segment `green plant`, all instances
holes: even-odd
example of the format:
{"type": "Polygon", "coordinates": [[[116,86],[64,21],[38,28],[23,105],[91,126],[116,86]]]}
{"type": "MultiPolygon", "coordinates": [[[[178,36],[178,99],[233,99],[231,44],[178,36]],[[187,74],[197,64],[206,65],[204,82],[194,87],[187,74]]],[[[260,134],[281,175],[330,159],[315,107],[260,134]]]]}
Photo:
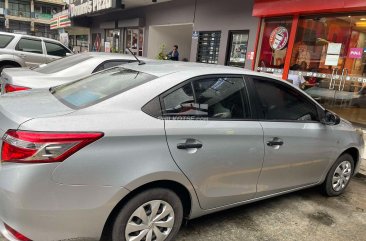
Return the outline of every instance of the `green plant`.
{"type": "Polygon", "coordinates": [[[160,48],[160,52],[158,54],[157,59],[160,60],[165,60],[166,58],[166,51],[165,44],[162,44],[160,48]]]}

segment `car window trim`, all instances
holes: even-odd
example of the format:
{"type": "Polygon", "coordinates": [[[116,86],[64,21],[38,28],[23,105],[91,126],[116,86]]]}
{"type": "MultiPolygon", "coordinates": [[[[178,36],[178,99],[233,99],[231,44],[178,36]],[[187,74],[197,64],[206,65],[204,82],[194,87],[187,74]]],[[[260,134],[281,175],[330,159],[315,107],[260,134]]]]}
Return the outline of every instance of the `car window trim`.
{"type": "Polygon", "coordinates": [[[314,100],[311,99],[300,91],[295,87],[286,83],[284,83],[278,80],[267,77],[252,75],[245,75],[248,80],[252,94],[254,98],[252,104],[253,102],[253,109],[255,109],[256,117],[257,120],[261,122],[276,122],[297,123],[321,123],[322,116],[321,113],[322,108],[319,107],[319,104],[315,103],[314,100]],[[306,99],[307,102],[312,105],[316,107],[318,117],[318,121],[310,120],[289,120],[285,119],[281,120],[282,119],[271,120],[265,119],[261,113],[263,113],[262,107],[260,103],[260,98],[254,84],[254,78],[256,78],[264,80],[269,83],[275,83],[285,87],[286,88],[292,88],[296,91],[298,91],[301,96],[306,99]]]}
{"type": "Polygon", "coordinates": [[[43,44],[42,42],[44,41],[41,39],[34,38],[28,37],[21,37],[18,41],[15,47],[16,52],[17,51],[33,54],[39,54],[44,55],[43,44]],[[26,40],[39,41],[40,41],[41,45],[42,53],[37,53],[29,52],[21,50],[18,49],[20,41],[24,39],[26,40]]]}
{"type": "MultiPolygon", "coordinates": [[[[171,88],[167,90],[163,93],[159,95],[161,110],[161,116],[164,120],[165,115],[164,114],[165,107],[163,99],[170,94],[175,91],[187,84],[190,82],[193,93],[194,101],[198,100],[197,99],[196,94],[194,88],[193,82],[197,80],[208,78],[221,77],[225,76],[226,77],[240,78],[243,82],[244,88],[246,92],[243,97],[243,89],[241,92],[242,97],[242,101],[245,101],[244,98],[247,100],[248,104],[243,103],[243,108],[248,107],[249,114],[249,118],[229,118],[231,119],[216,118],[208,117],[207,120],[212,121],[253,121],[253,115],[249,97],[248,94],[248,85],[247,87],[245,76],[241,74],[208,74],[206,75],[196,76],[192,78],[186,80],[171,88]]],[[[196,120],[194,121],[198,121],[200,120],[196,120]]]]}

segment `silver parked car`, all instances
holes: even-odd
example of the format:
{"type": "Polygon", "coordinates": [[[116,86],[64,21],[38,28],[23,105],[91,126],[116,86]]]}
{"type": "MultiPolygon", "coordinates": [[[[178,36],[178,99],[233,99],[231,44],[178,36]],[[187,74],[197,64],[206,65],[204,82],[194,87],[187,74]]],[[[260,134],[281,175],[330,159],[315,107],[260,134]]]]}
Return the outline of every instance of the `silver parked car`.
{"type": "Polygon", "coordinates": [[[303,92],[287,83],[262,74],[235,68],[185,63],[150,62],[144,65],[133,63],[100,72],[75,82],[53,88],[6,94],[0,97],[0,122],[2,141],[0,180],[0,231],[6,238],[13,241],[26,240],[44,241],[85,238],[119,241],[169,241],[174,239],[184,219],[192,219],[203,215],[320,184],[326,195],[337,196],[344,192],[352,177],[358,171],[364,144],[362,134],[349,123],[323,108],[303,92]]]}
{"type": "Polygon", "coordinates": [[[41,37],[10,33],[4,32],[0,32],[0,73],[4,68],[21,67],[32,67],[37,66],[41,64],[48,63],[54,60],[73,54],[74,53],[60,42],[52,39],[41,37]]]}
{"type": "Polygon", "coordinates": [[[109,68],[127,63],[136,62],[136,58],[131,55],[106,53],[88,52],[90,53],[82,53],[54,61],[46,65],[42,65],[39,67],[31,69],[27,68],[16,68],[4,69],[1,75],[1,94],[18,91],[37,88],[48,88],[74,81],[87,76],[93,73],[109,68]]]}

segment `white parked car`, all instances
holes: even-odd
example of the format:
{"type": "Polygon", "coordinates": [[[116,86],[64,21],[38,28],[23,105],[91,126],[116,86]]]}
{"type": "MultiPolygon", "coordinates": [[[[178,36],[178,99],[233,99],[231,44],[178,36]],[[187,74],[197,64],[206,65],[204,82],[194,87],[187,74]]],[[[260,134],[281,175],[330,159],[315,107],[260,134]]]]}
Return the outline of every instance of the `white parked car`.
{"type": "Polygon", "coordinates": [[[85,77],[93,73],[116,66],[136,61],[135,57],[131,55],[106,53],[101,53],[91,52],[89,53],[83,53],[64,58],[36,68],[31,69],[27,68],[16,68],[4,69],[1,75],[1,94],[29,89],[48,88],[74,81],[85,77]]]}

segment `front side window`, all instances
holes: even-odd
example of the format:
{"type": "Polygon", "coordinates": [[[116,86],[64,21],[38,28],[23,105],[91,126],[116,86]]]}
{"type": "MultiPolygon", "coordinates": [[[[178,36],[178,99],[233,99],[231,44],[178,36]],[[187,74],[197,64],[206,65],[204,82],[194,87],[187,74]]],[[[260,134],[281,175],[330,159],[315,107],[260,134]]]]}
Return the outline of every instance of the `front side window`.
{"type": "Polygon", "coordinates": [[[254,86],[256,90],[257,94],[259,98],[260,112],[262,118],[266,120],[271,120],[278,121],[276,120],[293,121],[319,121],[317,109],[316,105],[307,98],[298,90],[285,85],[274,81],[264,79],[260,78],[253,78],[254,86]]]}
{"type": "Polygon", "coordinates": [[[133,70],[116,67],[87,77],[78,81],[50,89],[51,93],[63,103],[72,108],[78,109],[93,105],[110,98],[116,95],[143,84],[156,78],[155,76],[133,70]]]}
{"type": "Polygon", "coordinates": [[[65,47],[59,44],[55,43],[45,42],[47,53],[47,55],[58,56],[62,57],[66,56],[67,53],[71,53],[65,47]]]}
{"type": "Polygon", "coordinates": [[[42,54],[43,52],[42,48],[42,44],[41,40],[29,39],[24,38],[20,39],[16,47],[16,50],[26,52],[38,54],[42,54]]]}
{"type": "Polygon", "coordinates": [[[5,48],[11,41],[14,37],[10,35],[0,35],[0,48],[5,48]]]}
{"type": "Polygon", "coordinates": [[[204,117],[215,119],[245,119],[250,117],[250,113],[246,98],[246,91],[243,78],[239,77],[223,77],[209,77],[196,80],[188,83],[164,97],[163,102],[165,108],[164,113],[168,115],[204,117]]]}

